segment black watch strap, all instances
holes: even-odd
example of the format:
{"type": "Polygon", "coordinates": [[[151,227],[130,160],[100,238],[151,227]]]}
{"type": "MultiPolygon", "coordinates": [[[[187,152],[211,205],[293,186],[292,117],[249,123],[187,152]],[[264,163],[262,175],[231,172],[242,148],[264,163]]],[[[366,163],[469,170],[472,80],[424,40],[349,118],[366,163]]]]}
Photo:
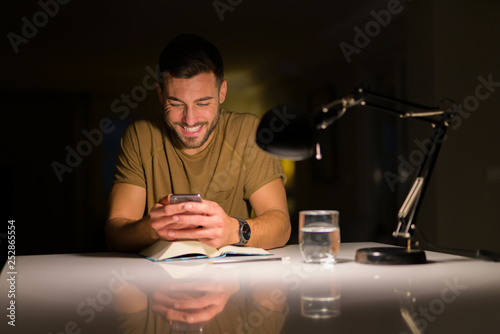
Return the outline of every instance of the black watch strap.
{"type": "Polygon", "coordinates": [[[234,218],[237,219],[239,223],[239,235],[240,241],[234,245],[246,245],[248,242],[250,238],[251,234],[251,230],[249,225],[246,220],[239,218],[234,218]]]}

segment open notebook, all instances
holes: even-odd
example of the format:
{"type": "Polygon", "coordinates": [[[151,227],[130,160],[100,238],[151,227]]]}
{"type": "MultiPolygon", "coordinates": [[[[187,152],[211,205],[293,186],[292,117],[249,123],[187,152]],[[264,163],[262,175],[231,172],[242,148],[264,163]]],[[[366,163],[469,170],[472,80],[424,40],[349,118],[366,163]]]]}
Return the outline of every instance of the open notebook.
{"type": "Polygon", "coordinates": [[[260,248],[241,246],[234,246],[230,245],[217,249],[195,240],[185,240],[173,241],[159,240],[139,253],[140,254],[153,261],[167,261],[196,259],[207,258],[218,258],[230,255],[241,255],[246,256],[251,255],[264,256],[272,254],[260,248]]]}

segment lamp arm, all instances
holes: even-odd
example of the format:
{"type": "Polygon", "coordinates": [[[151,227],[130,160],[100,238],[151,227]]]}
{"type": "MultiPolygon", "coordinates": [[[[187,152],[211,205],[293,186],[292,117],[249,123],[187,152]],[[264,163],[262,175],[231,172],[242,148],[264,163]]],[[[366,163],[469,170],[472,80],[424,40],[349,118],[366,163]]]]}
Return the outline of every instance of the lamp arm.
{"type": "Polygon", "coordinates": [[[383,95],[365,90],[361,88],[357,88],[353,94],[354,97],[363,101],[361,105],[393,114],[401,118],[413,118],[430,123],[436,126],[442,121],[431,117],[442,116],[447,113],[439,107],[432,106],[428,106],[383,95]],[[383,101],[392,103],[418,110],[419,111],[403,111],[383,105],[378,104],[373,101],[383,101]]]}
{"type": "Polygon", "coordinates": [[[432,116],[439,116],[445,113],[441,110],[436,110],[424,112],[406,111],[407,112],[400,111],[396,109],[385,106],[381,106],[377,104],[370,102],[364,102],[362,105],[375,109],[393,114],[394,114],[401,118],[413,118],[433,124],[437,123],[436,119],[430,118],[432,116]]]}
{"type": "Polygon", "coordinates": [[[417,205],[420,199],[425,178],[421,177],[417,177],[414,182],[412,187],[400,209],[398,213],[398,224],[396,229],[393,233],[393,237],[411,238],[410,229],[417,205]]]}
{"type": "Polygon", "coordinates": [[[325,129],[338,119],[342,117],[347,110],[348,109],[361,103],[362,104],[364,100],[361,96],[357,98],[352,96],[348,96],[333,101],[327,104],[322,106],[319,110],[313,117],[313,123],[317,129],[325,129]]]}
{"type": "Polygon", "coordinates": [[[415,221],[431,175],[433,170],[448,127],[456,111],[456,105],[453,111],[446,111],[439,107],[431,107],[371,92],[358,87],[351,96],[336,100],[320,108],[321,112],[325,114],[317,118],[322,121],[316,122],[319,128],[324,129],[343,115],[348,108],[359,105],[368,107],[390,113],[401,118],[412,118],[430,123],[434,129],[430,139],[430,147],[421,164],[418,169],[417,175],[413,185],[398,213],[398,224],[396,229],[393,233],[394,237],[404,238],[408,240],[408,248],[411,248],[411,243],[415,226],[413,222],[415,221]],[[380,101],[388,102],[409,108],[417,109],[419,111],[404,111],[391,107],[379,104],[380,101]]]}
{"type": "Polygon", "coordinates": [[[383,95],[378,93],[374,93],[367,90],[365,90],[361,88],[358,88],[354,91],[358,94],[365,96],[365,98],[373,97],[380,100],[385,100],[385,101],[397,103],[405,105],[409,107],[414,108],[421,110],[426,110],[430,112],[441,109],[438,107],[433,107],[420,104],[400,99],[383,95]]]}
{"type": "Polygon", "coordinates": [[[412,187],[398,213],[398,224],[396,229],[393,233],[394,238],[395,237],[403,238],[408,240],[407,245],[409,250],[412,247],[413,233],[415,226],[413,222],[416,218],[423,198],[440,151],[449,123],[443,120],[434,129],[430,139],[430,146],[427,153],[418,169],[416,178],[412,187]]]}
{"type": "Polygon", "coordinates": [[[318,112],[313,115],[313,123],[317,129],[325,129],[345,114],[348,109],[358,105],[368,107],[393,114],[401,118],[413,118],[430,123],[436,127],[441,121],[431,117],[444,116],[447,112],[438,107],[427,106],[375,93],[370,92],[361,88],[357,88],[351,95],[333,101],[320,107],[318,112]],[[418,110],[418,111],[405,111],[377,103],[382,101],[400,105],[418,110]]]}

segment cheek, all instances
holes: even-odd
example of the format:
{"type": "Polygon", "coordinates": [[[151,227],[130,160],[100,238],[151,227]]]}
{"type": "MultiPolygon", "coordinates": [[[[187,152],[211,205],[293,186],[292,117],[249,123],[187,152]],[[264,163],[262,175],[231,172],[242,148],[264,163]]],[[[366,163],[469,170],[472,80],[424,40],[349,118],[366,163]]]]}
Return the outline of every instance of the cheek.
{"type": "Polygon", "coordinates": [[[205,117],[208,119],[212,120],[216,118],[219,110],[218,105],[213,105],[215,106],[212,106],[204,112],[205,117]]]}
{"type": "Polygon", "coordinates": [[[168,110],[165,110],[165,118],[167,121],[172,123],[181,121],[183,116],[182,117],[183,113],[181,112],[170,109],[166,109],[168,110]]]}

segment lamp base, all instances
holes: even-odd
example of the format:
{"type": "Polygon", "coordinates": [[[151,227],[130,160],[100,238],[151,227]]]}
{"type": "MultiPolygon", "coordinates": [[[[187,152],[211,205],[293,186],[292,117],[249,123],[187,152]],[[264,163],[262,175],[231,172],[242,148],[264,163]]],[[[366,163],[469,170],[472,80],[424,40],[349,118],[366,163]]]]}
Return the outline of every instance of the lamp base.
{"type": "Polygon", "coordinates": [[[415,264],[422,264],[427,262],[424,250],[413,249],[409,250],[405,248],[397,247],[376,247],[374,248],[364,248],[356,251],[355,262],[365,264],[379,264],[392,265],[415,264]]]}

